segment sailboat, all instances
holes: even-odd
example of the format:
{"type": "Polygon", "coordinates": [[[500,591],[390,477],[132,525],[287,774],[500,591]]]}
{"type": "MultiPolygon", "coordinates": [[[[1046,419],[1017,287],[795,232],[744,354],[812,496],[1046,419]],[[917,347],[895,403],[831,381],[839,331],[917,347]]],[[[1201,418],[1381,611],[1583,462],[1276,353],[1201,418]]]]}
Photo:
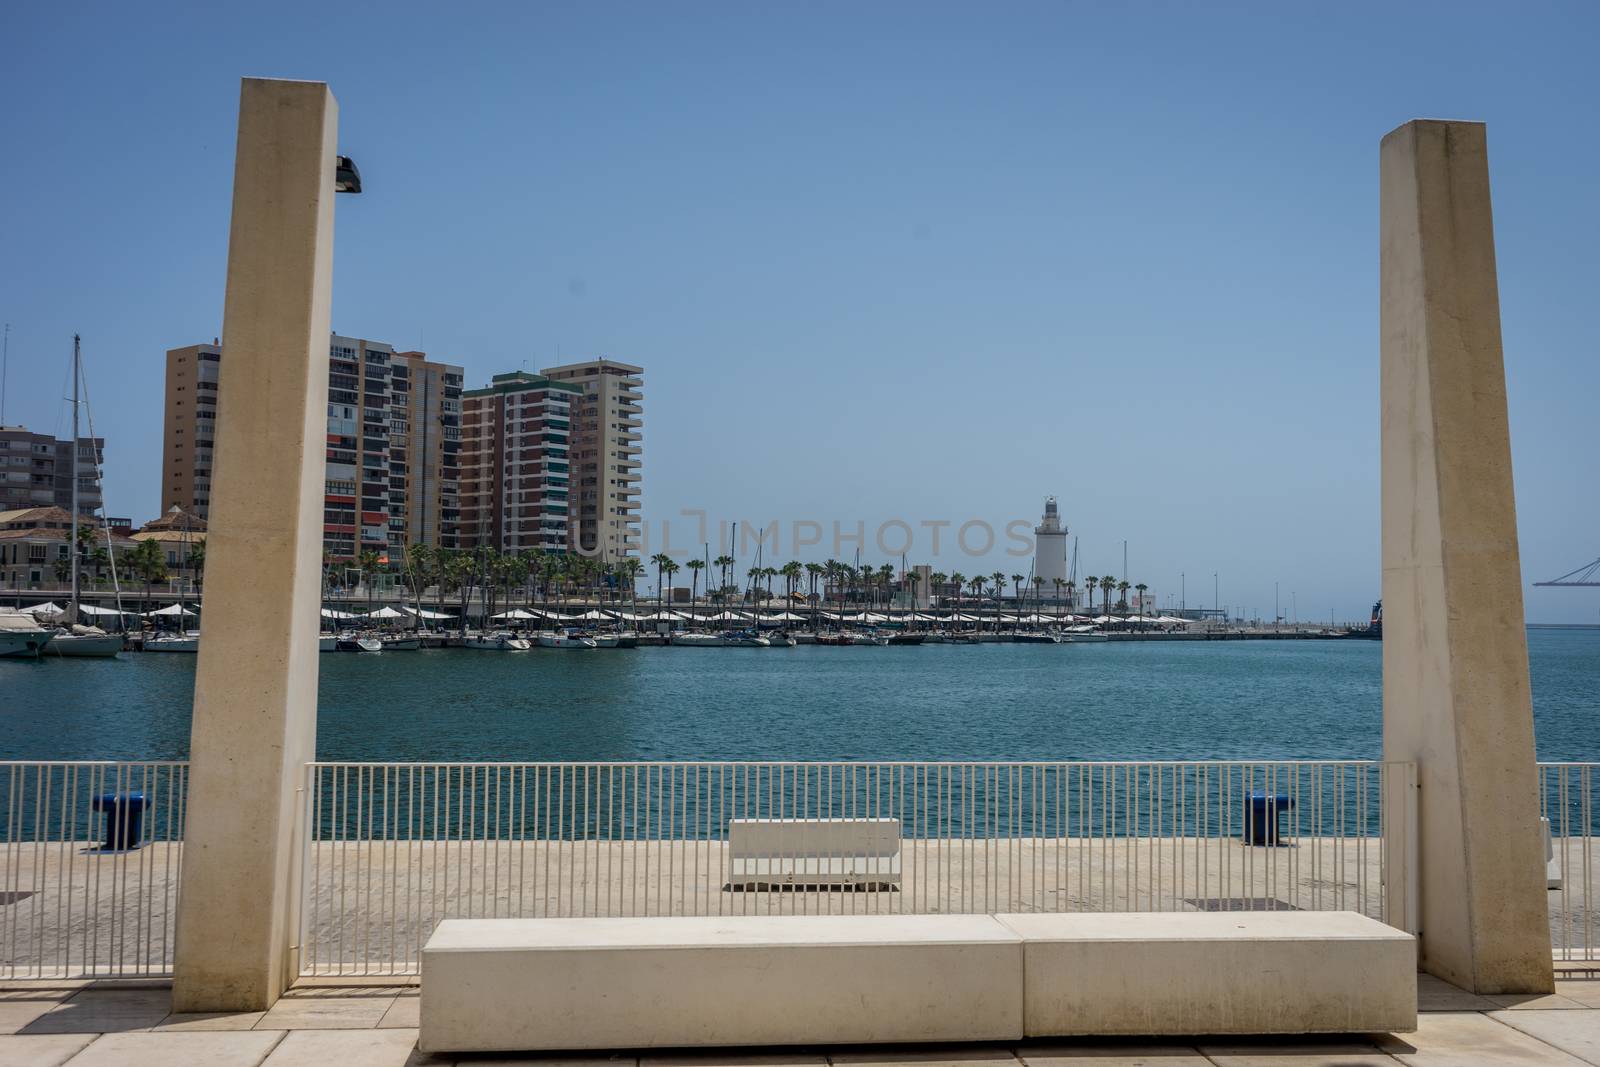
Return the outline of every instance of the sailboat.
{"type": "Polygon", "coordinates": [[[77,625],[80,608],[80,557],[78,540],[79,520],[79,460],[81,451],[79,425],[81,352],[79,336],[75,334],[73,360],[71,503],[71,522],[69,548],[71,567],[71,600],[60,629],[51,637],[44,654],[69,657],[115,657],[123,648],[123,637],[119,634],[109,634],[98,627],[77,625]]]}

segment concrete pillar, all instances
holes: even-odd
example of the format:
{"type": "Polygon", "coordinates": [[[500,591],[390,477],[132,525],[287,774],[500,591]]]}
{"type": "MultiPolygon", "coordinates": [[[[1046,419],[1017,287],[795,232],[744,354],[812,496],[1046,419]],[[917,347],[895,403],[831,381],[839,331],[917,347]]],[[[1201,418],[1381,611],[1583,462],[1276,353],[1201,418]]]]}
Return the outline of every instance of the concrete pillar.
{"type": "Polygon", "coordinates": [[[191,762],[182,880],[176,931],[175,1011],[243,1011],[269,1008],[288,981],[298,872],[295,829],[304,764],[314,755],[337,106],[322,83],[245,79],[242,85],[222,343],[213,485],[207,546],[207,577],[191,736],[191,762]]]}
{"type": "MultiPolygon", "coordinates": [[[[1422,968],[1461,987],[1483,994],[1550,992],[1553,978],[1508,423],[1484,125],[1419,119],[1386,135],[1381,146],[1382,537],[1384,758],[1417,763],[1419,778],[1415,886],[1422,968]]],[[[1404,835],[1390,834],[1391,909],[1404,898],[1404,835]]]]}

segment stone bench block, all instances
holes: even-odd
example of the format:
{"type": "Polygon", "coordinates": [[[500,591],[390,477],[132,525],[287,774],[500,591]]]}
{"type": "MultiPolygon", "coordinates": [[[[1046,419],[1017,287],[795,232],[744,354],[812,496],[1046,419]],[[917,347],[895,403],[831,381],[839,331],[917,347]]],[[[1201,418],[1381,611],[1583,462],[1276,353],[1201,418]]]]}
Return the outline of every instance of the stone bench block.
{"type": "Polygon", "coordinates": [[[988,915],[866,915],[549,919],[448,920],[441,923],[423,950],[420,1043],[424,1051],[489,1051],[936,1041],[1016,1040],[1023,1035],[1023,948],[1019,936],[988,915]]]}
{"type": "Polygon", "coordinates": [[[1416,945],[1411,935],[1352,912],[1227,912],[1221,913],[1132,913],[1008,914],[995,917],[1024,940],[1025,1036],[1408,1032],[1416,1029],[1416,945]]]}

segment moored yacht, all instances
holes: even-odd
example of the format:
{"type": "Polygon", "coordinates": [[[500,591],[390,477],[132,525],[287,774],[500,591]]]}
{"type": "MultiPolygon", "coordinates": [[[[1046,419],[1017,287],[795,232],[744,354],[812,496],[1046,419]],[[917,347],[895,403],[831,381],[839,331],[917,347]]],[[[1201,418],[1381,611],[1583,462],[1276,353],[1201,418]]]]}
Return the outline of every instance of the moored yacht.
{"type": "Polygon", "coordinates": [[[76,625],[57,630],[52,636],[44,651],[48,655],[71,657],[113,657],[123,649],[124,639],[120,634],[109,634],[99,627],[76,625]]]}
{"type": "Polygon", "coordinates": [[[673,646],[692,647],[721,647],[726,643],[720,634],[681,631],[672,635],[671,643],[673,646]]]}
{"type": "Polygon", "coordinates": [[[36,658],[50,641],[52,634],[38,624],[31,614],[0,614],[0,658],[36,658]]]}
{"type": "Polygon", "coordinates": [[[556,630],[541,632],[538,636],[538,643],[540,647],[546,648],[571,650],[580,649],[591,649],[597,647],[597,641],[576,631],[556,630]]]}
{"type": "Polygon", "coordinates": [[[465,637],[463,641],[463,647],[470,649],[494,651],[525,651],[533,647],[529,640],[517,636],[509,631],[502,630],[478,634],[465,637]]]}
{"type": "Polygon", "coordinates": [[[155,652],[198,653],[199,631],[181,631],[179,632],[161,633],[145,639],[142,647],[145,652],[155,652]]]}

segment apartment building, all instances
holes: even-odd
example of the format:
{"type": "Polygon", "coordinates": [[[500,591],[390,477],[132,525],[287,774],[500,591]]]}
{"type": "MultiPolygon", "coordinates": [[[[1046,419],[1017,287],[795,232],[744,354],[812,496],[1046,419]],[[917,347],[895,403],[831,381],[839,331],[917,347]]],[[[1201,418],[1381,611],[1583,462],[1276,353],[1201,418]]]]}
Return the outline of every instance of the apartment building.
{"type": "Polygon", "coordinates": [[[462,548],[485,546],[504,552],[564,552],[568,547],[571,406],[583,397],[581,387],[525,372],[494,375],[489,386],[462,393],[463,420],[461,448],[459,540],[462,548]]]}
{"type": "Polygon", "coordinates": [[[612,561],[638,553],[641,540],[639,506],[642,428],[642,367],[605,359],[546,368],[541,373],[550,380],[575,387],[582,393],[573,402],[571,445],[571,489],[568,512],[570,550],[612,561]]]}
{"type": "MultiPolygon", "coordinates": [[[[448,547],[456,512],[455,457],[459,434],[461,367],[429,362],[422,353],[399,354],[387,343],[335,335],[330,338],[323,531],[325,552],[334,560],[350,560],[369,550],[397,561],[414,531],[431,531],[436,543],[448,547]]],[[[165,443],[163,465],[162,512],[176,506],[205,520],[209,517],[211,466],[221,350],[215,342],[167,351],[165,443]]]]}
{"type": "MultiPolygon", "coordinates": [[[[70,510],[72,506],[72,441],[34,433],[21,426],[0,426],[0,512],[44,507],[55,507],[70,510]]],[[[84,515],[94,515],[102,506],[101,490],[97,473],[103,461],[104,438],[79,437],[78,445],[79,512],[84,515]]]]}

